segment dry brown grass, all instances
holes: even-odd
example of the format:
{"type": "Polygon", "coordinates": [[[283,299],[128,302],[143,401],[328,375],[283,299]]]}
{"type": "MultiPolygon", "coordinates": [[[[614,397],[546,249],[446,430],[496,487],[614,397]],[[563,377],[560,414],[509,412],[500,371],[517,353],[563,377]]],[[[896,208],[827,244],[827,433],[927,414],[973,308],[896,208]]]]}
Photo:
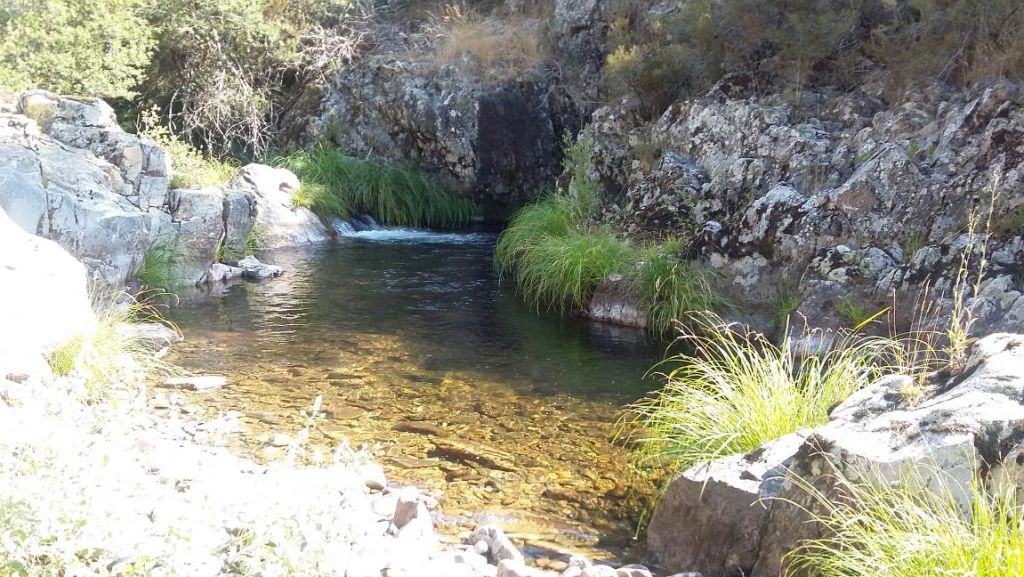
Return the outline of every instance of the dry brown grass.
{"type": "Polygon", "coordinates": [[[439,40],[434,57],[434,65],[455,65],[486,80],[503,80],[520,76],[525,72],[538,68],[547,58],[548,50],[545,38],[546,23],[536,19],[516,17],[501,18],[484,16],[476,10],[457,5],[447,5],[435,19],[433,29],[439,40]]]}

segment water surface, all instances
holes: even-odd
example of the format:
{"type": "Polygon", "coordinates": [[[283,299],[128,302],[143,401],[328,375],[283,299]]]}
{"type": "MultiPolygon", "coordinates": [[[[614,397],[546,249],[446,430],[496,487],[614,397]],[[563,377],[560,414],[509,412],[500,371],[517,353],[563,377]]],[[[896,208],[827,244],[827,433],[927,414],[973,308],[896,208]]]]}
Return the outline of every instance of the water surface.
{"type": "Polygon", "coordinates": [[[228,373],[230,387],[195,398],[209,410],[241,412],[244,431],[229,441],[240,451],[261,460],[273,457],[265,442],[273,432],[296,433],[305,422],[301,414],[321,394],[326,418],[314,430],[309,442],[327,447],[341,440],[370,448],[393,480],[417,485],[439,498],[443,530],[452,536],[483,521],[498,521],[514,536],[534,546],[621,557],[633,533],[638,499],[625,450],[610,442],[619,408],[657,386],[642,377],[661,354],[661,345],[645,342],[640,333],[532,311],[496,278],[491,259],[494,237],[488,234],[446,234],[415,231],[360,232],[323,245],[267,252],[260,257],[287,269],[284,277],[260,284],[246,283],[187,298],[169,314],[188,338],[178,349],[178,362],[195,371],[228,373]]]}

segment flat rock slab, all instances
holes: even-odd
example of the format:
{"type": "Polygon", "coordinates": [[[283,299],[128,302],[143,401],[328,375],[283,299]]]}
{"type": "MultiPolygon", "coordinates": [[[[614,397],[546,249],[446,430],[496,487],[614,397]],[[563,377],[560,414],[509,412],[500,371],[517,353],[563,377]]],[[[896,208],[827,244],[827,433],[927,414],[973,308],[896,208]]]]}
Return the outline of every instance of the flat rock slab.
{"type": "Polygon", "coordinates": [[[176,388],[197,391],[204,391],[220,389],[227,384],[227,377],[220,375],[203,375],[199,376],[168,378],[160,385],[169,388],[176,388]]]}

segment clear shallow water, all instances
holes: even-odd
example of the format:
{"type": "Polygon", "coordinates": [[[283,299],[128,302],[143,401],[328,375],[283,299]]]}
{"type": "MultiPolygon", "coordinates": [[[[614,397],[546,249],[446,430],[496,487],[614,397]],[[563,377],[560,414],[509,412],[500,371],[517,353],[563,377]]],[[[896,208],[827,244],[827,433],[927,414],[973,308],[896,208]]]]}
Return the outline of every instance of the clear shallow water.
{"type": "Polygon", "coordinates": [[[370,446],[392,479],[417,485],[437,496],[449,535],[487,520],[499,521],[515,536],[536,547],[580,551],[594,556],[623,555],[633,533],[638,501],[625,450],[610,442],[619,408],[657,386],[642,376],[661,357],[661,345],[647,342],[637,332],[534,313],[499,283],[491,262],[494,235],[390,231],[358,232],[324,245],[268,252],[260,257],[287,269],[284,277],[259,284],[244,283],[208,294],[191,295],[169,313],[187,337],[177,352],[179,363],[195,371],[228,373],[230,387],[195,398],[211,411],[240,411],[246,429],[230,441],[238,450],[261,459],[275,456],[264,443],[272,432],[296,433],[304,421],[300,413],[322,394],[326,418],[310,439],[326,447],[343,439],[370,446]]]}

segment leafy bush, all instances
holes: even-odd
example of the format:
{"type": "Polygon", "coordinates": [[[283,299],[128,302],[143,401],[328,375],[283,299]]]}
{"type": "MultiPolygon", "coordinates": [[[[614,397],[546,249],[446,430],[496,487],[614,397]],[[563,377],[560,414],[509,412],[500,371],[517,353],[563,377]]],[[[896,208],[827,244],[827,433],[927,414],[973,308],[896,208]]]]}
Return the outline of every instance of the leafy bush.
{"type": "Polygon", "coordinates": [[[665,375],[666,383],[663,389],[631,408],[637,427],[631,433],[638,448],[640,461],[670,464],[679,469],[733,454],[746,453],[769,441],[802,428],[824,424],[832,407],[888,370],[888,360],[897,345],[886,339],[864,338],[850,334],[819,350],[804,350],[787,336],[780,345],[774,345],[764,335],[746,332],[742,327],[726,324],[712,314],[694,315],[681,334],[681,342],[693,353],[670,358],[666,362],[674,367],[665,375]]]}
{"type": "Polygon", "coordinates": [[[361,29],[369,4],[344,0],[300,0],[284,3],[273,0],[168,0],[150,4],[147,16],[155,31],[157,50],[143,86],[146,97],[164,110],[174,131],[211,154],[262,157],[268,151],[287,85],[311,78],[321,78],[328,68],[339,66],[355,55],[365,31],[361,29]]]}
{"type": "Polygon", "coordinates": [[[649,116],[660,115],[672,101],[705,90],[727,73],[767,73],[780,79],[785,87],[832,85],[851,88],[867,82],[881,81],[892,93],[935,76],[965,85],[1004,76],[1016,81],[1024,76],[1024,14],[1017,0],[909,0],[902,2],[881,2],[858,0],[687,0],[668,10],[656,0],[613,0],[610,6],[609,52],[605,72],[605,95],[611,101],[630,95],[638,98],[649,116]]]}
{"type": "Polygon", "coordinates": [[[989,487],[979,478],[968,488],[958,486],[947,480],[936,490],[925,488],[919,472],[904,472],[898,482],[890,484],[872,476],[856,482],[836,474],[837,489],[828,496],[807,486],[816,503],[824,511],[815,517],[826,529],[827,537],[804,542],[790,555],[787,575],[813,574],[823,577],[942,577],[952,575],[987,577],[1019,577],[1024,567],[1024,507],[1018,499],[1015,483],[993,479],[994,486],[989,487]],[[957,494],[967,494],[970,511],[962,511],[957,494]]]}
{"type": "Polygon", "coordinates": [[[454,227],[467,223],[476,213],[476,207],[469,199],[447,191],[438,181],[408,164],[391,165],[371,160],[361,160],[346,156],[338,150],[320,147],[311,152],[300,151],[279,159],[277,163],[294,171],[302,180],[302,186],[293,199],[298,206],[306,206],[324,218],[338,217],[343,219],[353,213],[369,214],[382,224],[400,226],[454,227]]]}
{"type": "Polygon", "coordinates": [[[43,88],[62,93],[118,98],[131,97],[136,86],[143,77],[154,45],[152,30],[141,13],[146,3],[139,0],[6,0],[0,8],[0,87],[12,90],[43,88]]]}
{"type": "Polygon", "coordinates": [[[912,0],[900,6],[893,19],[874,29],[866,52],[886,67],[890,81],[899,89],[932,76],[964,84],[1004,77],[1016,80],[1024,79],[1024,14],[1017,0],[912,0]]]}

